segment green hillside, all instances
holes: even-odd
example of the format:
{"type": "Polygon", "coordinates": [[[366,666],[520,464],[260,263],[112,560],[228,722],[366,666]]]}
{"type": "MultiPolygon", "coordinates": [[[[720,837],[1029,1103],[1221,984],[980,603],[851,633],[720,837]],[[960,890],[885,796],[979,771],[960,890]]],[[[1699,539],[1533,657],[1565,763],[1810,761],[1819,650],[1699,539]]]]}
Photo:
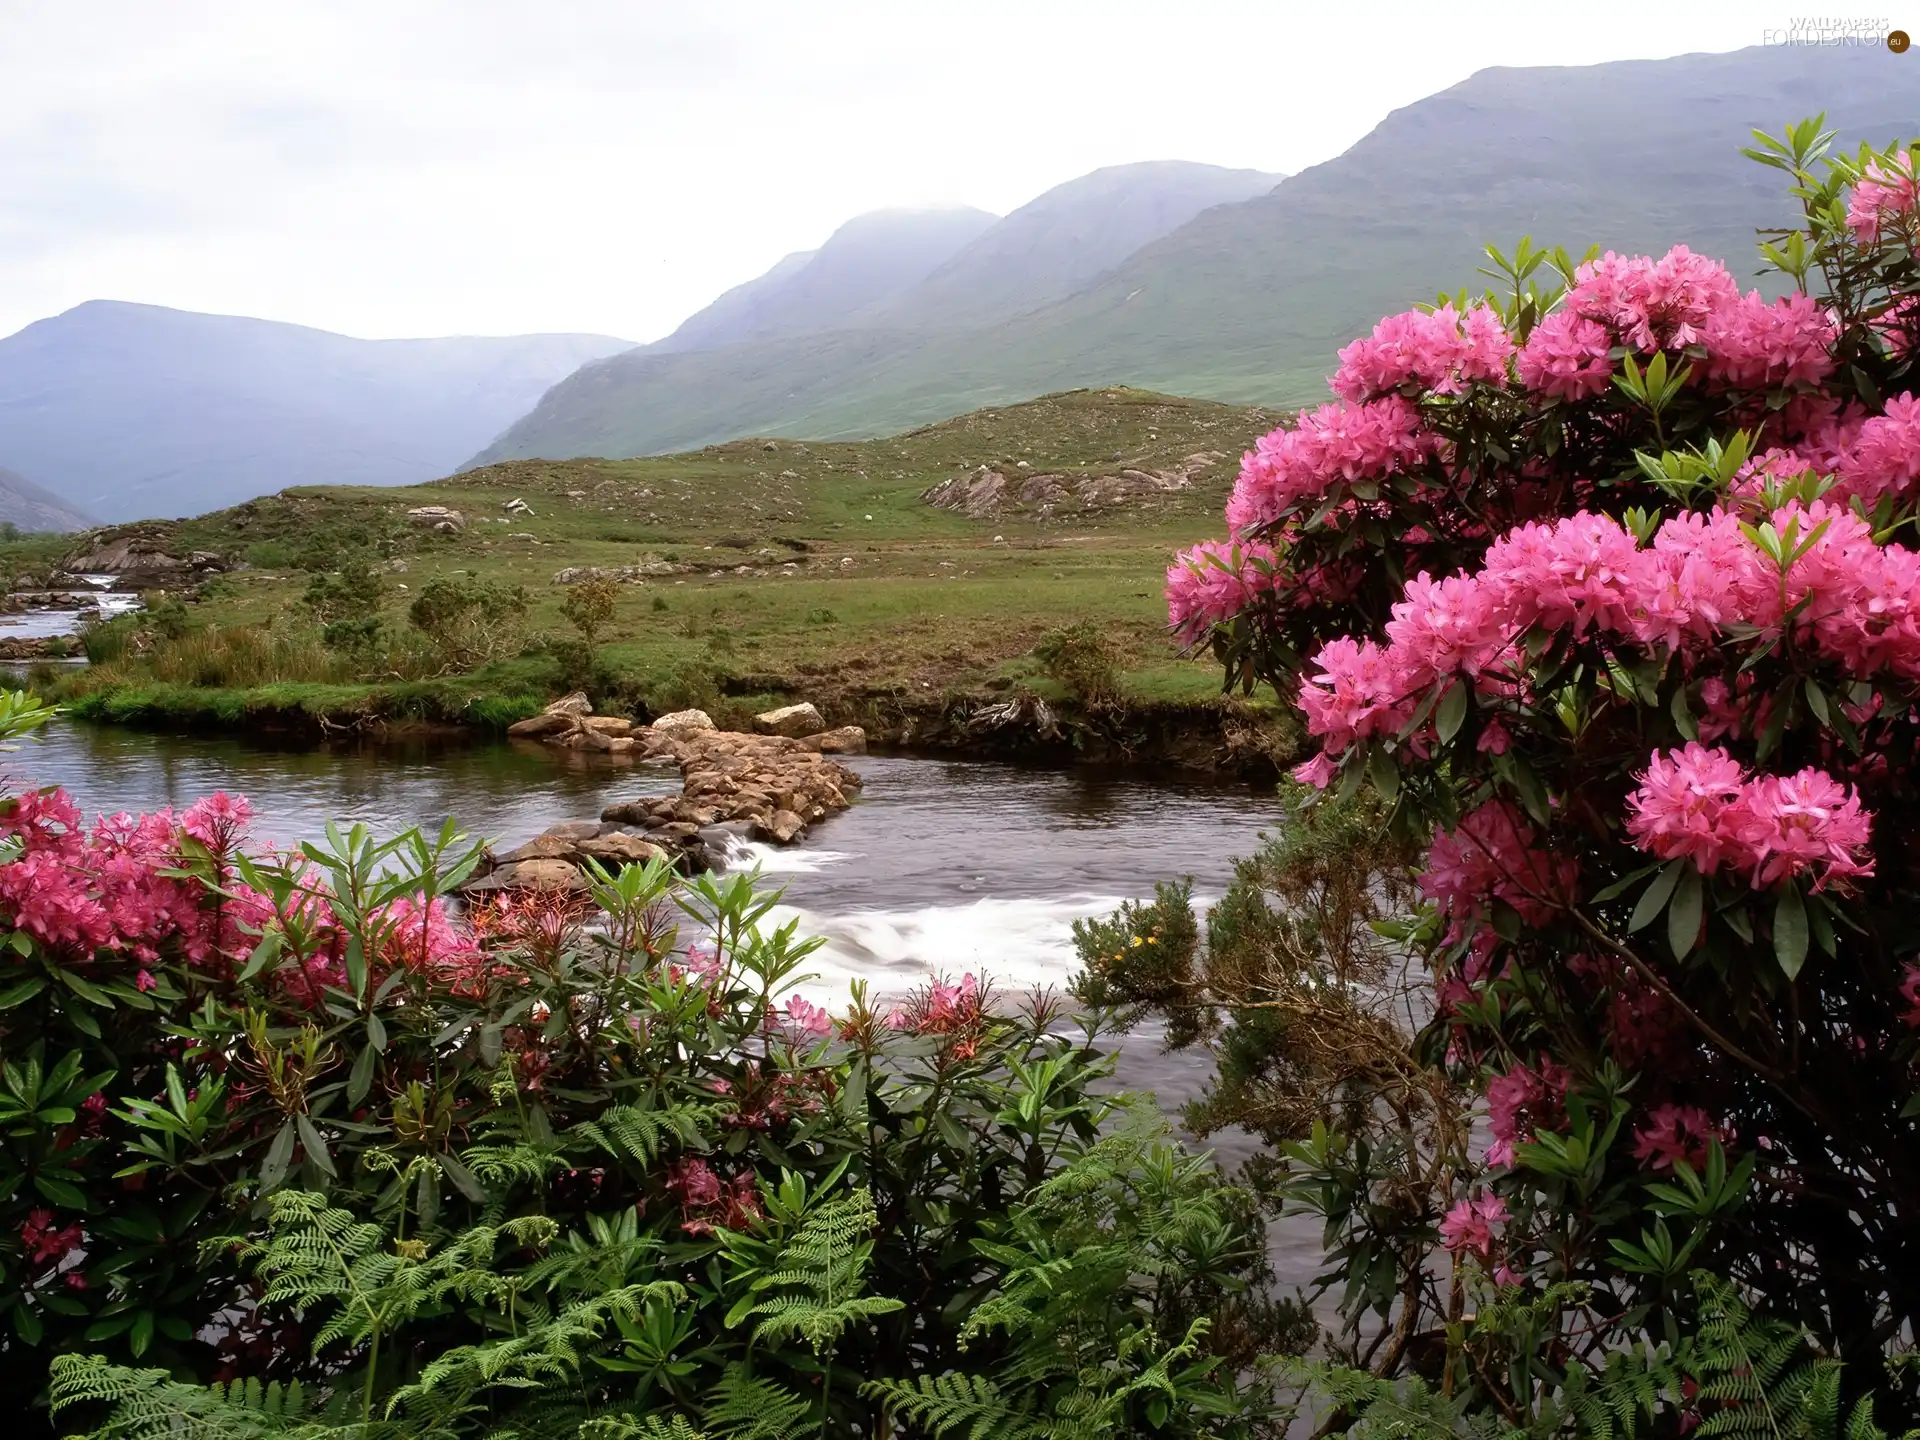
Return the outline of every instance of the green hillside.
{"type": "Polygon", "coordinates": [[[527,589],[529,652],[474,676],[446,677],[427,711],[440,716],[474,698],[549,697],[564,679],[539,646],[542,637],[568,634],[561,572],[573,567],[630,568],[600,652],[609,691],[625,704],[672,708],[717,697],[812,699],[842,717],[872,719],[900,701],[934,701],[1019,685],[1047,690],[1033,650],[1051,630],[1091,620],[1114,646],[1128,697],[1137,701],[1209,699],[1219,691],[1216,666],[1180,655],[1167,632],[1161,578],[1174,550],[1215,531],[1243,449],[1278,420],[1274,413],[1120,389],[1075,392],[973,413],[892,438],[856,443],[745,440],[650,460],[510,461],[418,487],[303,487],[188,520],[144,523],[88,537],[86,545],[137,533],[172,554],[207,550],[239,563],[186,607],[191,627],[266,626],[285,646],[239,674],[221,647],[194,639],[50,679],[60,696],[103,718],[242,718],[250,711],[317,705],[334,714],[420,699],[328,660],[301,605],[316,557],[348,545],[384,556],[387,627],[405,632],[409,599],[434,577],[464,570],[527,589]],[[928,488],[985,467],[1012,476],[1084,477],[1179,469],[1197,455],[1217,457],[1185,488],[1117,505],[1068,503],[972,518],[926,503],[928,488]],[[464,528],[446,535],[409,522],[407,510],[424,505],[458,509],[464,528]]]}
{"type": "Polygon", "coordinates": [[[1298,404],[1318,397],[1338,346],[1380,316],[1470,279],[1486,241],[1509,245],[1522,234],[1575,248],[1659,249],[1681,240],[1747,271],[1754,228],[1777,220],[1785,201],[1772,175],[1738,155],[1750,131],[1824,110],[1845,135],[1885,140],[1920,128],[1920,88],[1911,58],[1880,50],[1776,47],[1586,67],[1490,70],[1395,113],[1340,158],[1286,179],[1267,195],[1206,211],[1067,300],[1001,325],[967,331],[896,328],[806,335],[685,355],[633,353],[590,364],[561,384],[485,453],[487,457],[650,454],[755,433],[849,437],[877,433],[1065,387],[1119,383],[1245,403],[1298,404]]]}

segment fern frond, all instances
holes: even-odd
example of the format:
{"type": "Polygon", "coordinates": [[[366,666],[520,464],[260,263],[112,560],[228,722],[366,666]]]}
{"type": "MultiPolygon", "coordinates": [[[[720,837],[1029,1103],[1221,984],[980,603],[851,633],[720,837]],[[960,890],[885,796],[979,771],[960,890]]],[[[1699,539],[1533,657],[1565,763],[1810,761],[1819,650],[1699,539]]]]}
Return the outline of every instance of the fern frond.
{"type": "Polygon", "coordinates": [[[886,1402],[892,1413],[939,1436],[964,1436],[966,1440],[1041,1440],[1051,1434],[1048,1422],[1034,1413],[1031,1399],[1010,1400],[990,1378],[951,1371],[939,1376],[921,1376],[909,1381],[877,1380],[863,1385],[861,1393],[886,1402]]]}
{"type": "Polygon", "coordinates": [[[706,1113],[694,1106],[678,1105],[656,1110],[629,1105],[608,1108],[594,1121],[585,1121],[573,1127],[573,1133],[620,1158],[651,1166],[670,1141],[688,1145],[701,1145],[701,1123],[706,1113]]]}
{"type": "Polygon", "coordinates": [[[818,1432],[811,1422],[812,1404],[770,1380],[748,1376],[742,1365],[730,1365],[711,1392],[702,1424],[725,1440],[801,1440],[818,1432]]]}

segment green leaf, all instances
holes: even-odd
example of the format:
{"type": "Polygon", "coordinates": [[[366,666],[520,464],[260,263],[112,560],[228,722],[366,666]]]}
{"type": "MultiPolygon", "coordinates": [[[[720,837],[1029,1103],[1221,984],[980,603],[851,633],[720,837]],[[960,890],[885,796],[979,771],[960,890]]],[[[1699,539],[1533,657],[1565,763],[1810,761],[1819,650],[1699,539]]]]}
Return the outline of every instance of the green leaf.
{"type": "Polygon", "coordinates": [[[34,1174],[34,1186],[43,1197],[65,1208],[84,1211],[88,1208],[84,1192],[75,1184],[44,1172],[34,1174]]]}
{"type": "Polygon", "coordinates": [[[1435,718],[1438,737],[1444,743],[1450,742],[1458,732],[1466,714],[1468,702],[1468,688],[1464,680],[1456,683],[1447,692],[1438,705],[1435,718]]]}
{"type": "Polygon", "coordinates": [[[370,1090],[376,1061],[376,1051],[371,1045],[362,1047],[356,1057],[350,1073],[347,1091],[348,1104],[358,1106],[366,1097],[370,1090]]]}
{"type": "Polygon", "coordinates": [[[1668,937],[1675,959],[1683,959],[1691,952],[1699,938],[1704,898],[1704,887],[1698,870],[1690,865],[1685,867],[1668,911],[1668,937]]]}
{"type": "Polygon", "coordinates": [[[1773,939],[1776,958],[1788,980],[1794,979],[1804,965],[1809,945],[1809,928],[1803,900],[1797,887],[1790,882],[1781,889],[1776,902],[1773,924],[1773,939]]]}
{"type": "Polygon", "coordinates": [[[0,991],[0,1010],[13,1008],[33,998],[46,988],[47,982],[45,976],[35,975],[27,978],[5,989],[0,991]]]}
{"type": "Polygon", "coordinates": [[[305,1113],[295,1116],[299,1137],[308,1159],[329,1176],[337,1176],[337,1172],[324,1140],[305,1113]]]}
{"type": "Polygon", "coordinates": [[[1665,908],[1687,862],[1682,858],[1670,861],[1641,896],[1629,922],[1629,932],[1636,932],[1651,924],[1665,908]]]}
{"type": "Polygon", "coordinates": [[[284,1124],[275,1137],[261,1166],[260,1177],[262,1193],[269,1192],[277,1188],[283,1180],[291,1159],[295,1144],[295,1130],[291,1121],[284,1124]]]}

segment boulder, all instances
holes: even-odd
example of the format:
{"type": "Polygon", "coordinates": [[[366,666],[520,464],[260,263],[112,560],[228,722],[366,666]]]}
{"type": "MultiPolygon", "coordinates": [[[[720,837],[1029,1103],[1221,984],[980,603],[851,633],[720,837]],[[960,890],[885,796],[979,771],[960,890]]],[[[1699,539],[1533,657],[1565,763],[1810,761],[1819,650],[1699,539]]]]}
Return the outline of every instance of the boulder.
{"type": "Polygon", "coordinates": [[[544,712],[511,724],[506,732],[510,737],[539,738],[562,734],[573,726],[573,717],[565,714],[544,712]]]}
{"type": "Polygon", "coordinates": [[[575,854],[578,847],[578,840],[550,835],[541,835],[496,857],[500,866],[510,866],[534,859],[565,859],[575,854]]]}
{"type": "Polygon", "coordinates": [[[701,710],[695,709],[671,713],[657,718],[649,728],[658,734],[675,737],[695,732],[716,730],[716,724],[707,713],[701,710]]]}
{"type": "Polygon", "coordinates": [[[581,841],[578,848],[581,854],[613,865],[643,864],[666,855],[663,848],[636,835],[616,832],[581,841]]]}
{"type": "Polygon", "coordinates": [[[808,736],[802,742],[810,752],[826,754],[865,754],[868,747],[865,730],[858,726],[846,726],[808,736]]]}
{"type": "Polygon", "coordinates": [[[463,513],[450,507],[434,505],[410,508],[406,513],[408,522],[415,527],[435,530],[444,533],[457,533],[464,530],[466,523],[463,513]]]}
{"type": "Polygon", "coordinates": [[[517,863],[488,877],[499,881],[499,888],[527,888],[585,890],[586,884],[574,864],[566,860],[554,858],[534,858],[517,863]]]}
{"type": "Polygon", "coordinates": [[[580,720],[583,728],[616,738],[630,735],[634,727],[631,721],[623,717],[586,715],[580,720]]]}
{"type": "Polygon", "coordinates": [[[782,809],[775,811],[771,818],[757,828],[777,843],[784,844],[790,843],[805,829],[805,822],[801,816],[790,810],[782,809]]]}
{"type": "Polygon", "coordinates": [[[575,691],[546,706],[543,714],[576,717],[585,717],[591,715],[591,704],[585,692],[575,691]]]}
{"type": "Polygon", "coordinates": [[[816,707],[809,702],[775,709],[756,715],[754,721],[755,728],[764,734],[793,738],[800,738],[817,734],[827,727],[816,707]]]}

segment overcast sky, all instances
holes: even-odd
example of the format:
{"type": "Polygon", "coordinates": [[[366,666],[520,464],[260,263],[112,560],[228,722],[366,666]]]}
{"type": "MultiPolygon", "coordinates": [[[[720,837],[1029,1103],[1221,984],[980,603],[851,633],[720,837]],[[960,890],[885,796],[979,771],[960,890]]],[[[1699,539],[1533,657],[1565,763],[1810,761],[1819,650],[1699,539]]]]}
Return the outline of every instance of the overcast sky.
{"type": "Polygon", "coordinates": [[[1617,0],[1602,8],[1498,2],[1289,4],[1286,0],[883,0],[0,0],[0,335],[93,297],[288,320],[369,337],[577,330],[653,340],[720,291],[821,240],[846,217],[875,207],[954,202],[1005,213],[1054,184],[1103,165],[1164,157],[1291,172],[1337,155],[1389,112],[1491,65],[1573,64],[1746,47],[1786,22],[1766,4],[1617,0]]]}

